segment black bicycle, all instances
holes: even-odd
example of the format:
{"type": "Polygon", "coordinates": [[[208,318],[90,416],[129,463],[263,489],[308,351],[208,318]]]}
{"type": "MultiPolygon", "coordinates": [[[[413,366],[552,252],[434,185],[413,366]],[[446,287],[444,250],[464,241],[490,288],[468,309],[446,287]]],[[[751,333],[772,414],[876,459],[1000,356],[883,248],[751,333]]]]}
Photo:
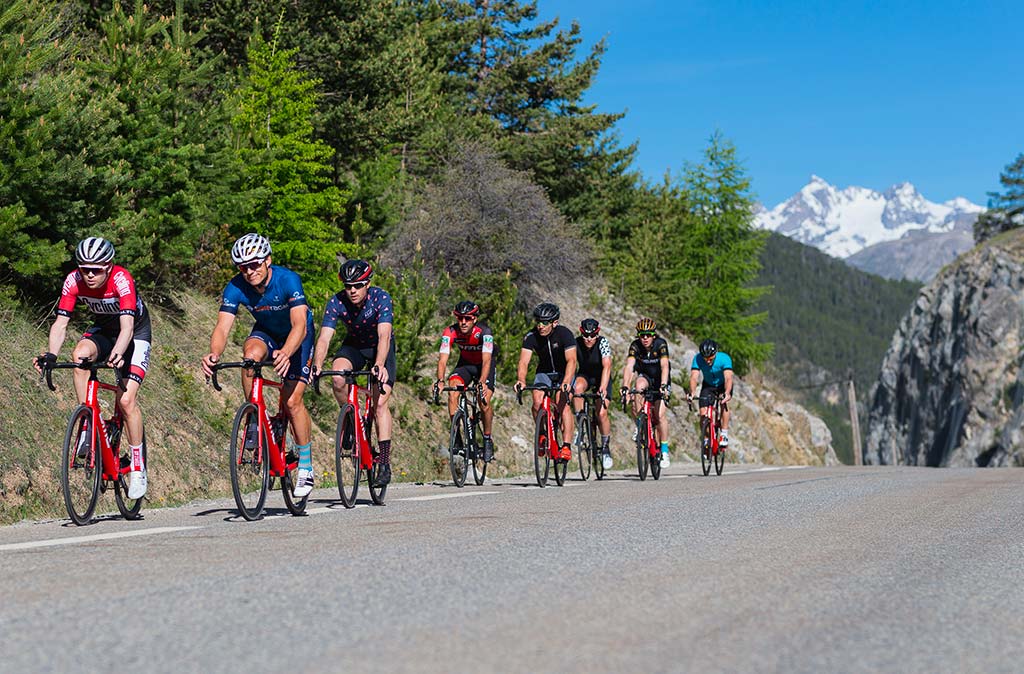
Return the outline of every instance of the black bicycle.
{"type": "Polygon", "coordinates": [[[576,440],[580,472],[583,481],[589,480],[592,466],[595,477],[599,480],[603,479],[605,472],[603,460],[597,440],[598,428],[598,414],[601,406],[607,405],[607,400],[598,393],[585,393],[574,396],[583,399],[584,403],[583,409],[576,413],[576,427],[577,431],[576,440]]]}
{"type": "Polygon", "coordinates": [[[464,486],[468,473],[469,465],[472,465],[474,480],[477,485],[483,485],[488,464],[484,461],[482,444],[477,440],[480,438],[479,427],[481,415],[479,407],[481,394],[479,387],[474,386],[449,386],[434,389],[434,404],[440,404],[440,393],[456,391],[458,395],[457,408],[452,418],[448,449],[450,469],[455,485],[460,488],[464,486]]]}

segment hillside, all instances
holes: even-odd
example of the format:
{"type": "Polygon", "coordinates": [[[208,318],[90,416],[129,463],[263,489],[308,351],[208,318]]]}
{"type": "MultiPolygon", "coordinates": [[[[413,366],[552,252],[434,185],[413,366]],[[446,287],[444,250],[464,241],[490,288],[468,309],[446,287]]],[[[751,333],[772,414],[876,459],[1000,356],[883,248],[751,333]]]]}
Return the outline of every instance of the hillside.
{"type": "Polygon", "coordinates": [[[757,284],[772,286],[773,291],[760,300],[759,309],[769,313],[761,331],[761,337],[775,344],[775,356],[768,370],[800,394],[800,399],[822,415],[831,428],[837,453],[845,462],[852,457],[845,383],[848,372],[852,372],[860,401],[865,402],[869,389],[877,379],[880,365],[898,321],[912,302],[920,286],[913,281],[893,281],[862,272],[809,246],[804,245],[772,232],[761,255],[762,269],[757,284]]]}

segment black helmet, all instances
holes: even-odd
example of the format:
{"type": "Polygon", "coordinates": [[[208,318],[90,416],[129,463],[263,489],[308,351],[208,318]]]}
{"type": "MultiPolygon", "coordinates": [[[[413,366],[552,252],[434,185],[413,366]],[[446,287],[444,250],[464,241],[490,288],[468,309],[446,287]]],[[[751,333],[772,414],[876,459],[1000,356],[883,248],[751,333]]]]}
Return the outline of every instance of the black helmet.
{"type": "Polygon", "coordinates": [[[454,315],[458,317],[476,317],[480,311],[480,307],[475,302],[468,300],[464,300],[455,305],[453,312],[454,315]]]}
{"type": "Polygon", "coordinates": [[[358,259],[348,260],[342,264],[339,273],[340,280],[345,284],[352,284],[364,282],[368,282],[372,278],[373,272],[371,265],[366,261],[358,259]]]}
{"type": "Polygon", "coordinates": [[[560,311],[557,305],[550,303],[540,303],[533,311],[533,316],[537,321],[544,322],[551,322],[559,319],[560,315],[560,311]]]}
{"type": "Polygon", "coordinates": [[[600,326],[598,321],[593,318],[585,318],[580,325],[580,333],[585,337],[596,337],[600,331],[600,326]]]}
{"type": "Polygon", "coordinates": [[[702,356],[707,359],[712,359],[719,350],[719,346],[713,339],[705,339],[700,345],[699,349],[702,356]]]}

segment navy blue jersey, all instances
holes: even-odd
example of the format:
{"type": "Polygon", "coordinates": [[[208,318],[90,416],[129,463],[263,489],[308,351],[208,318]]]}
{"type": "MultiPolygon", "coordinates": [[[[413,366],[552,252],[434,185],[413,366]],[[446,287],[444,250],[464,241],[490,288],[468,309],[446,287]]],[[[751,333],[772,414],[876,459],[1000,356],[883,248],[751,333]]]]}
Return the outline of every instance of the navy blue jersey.
{"type": "MultiPolygon", "coordinates": [[[[308,306],[299,276],[289,269],[275,265],[270,265],[270,278],[262,293],[243,279],[241,274],[237,275],[229,282],[224,291],[220,311],[237,315],[239,307],[246,306],[255,320],[257,329],[261,330],[283,343],[291,330],[290,310],[295,306],[308,306]]],[[[313,332],[312,313],[307,309],[307,334],[313,332]]]]}

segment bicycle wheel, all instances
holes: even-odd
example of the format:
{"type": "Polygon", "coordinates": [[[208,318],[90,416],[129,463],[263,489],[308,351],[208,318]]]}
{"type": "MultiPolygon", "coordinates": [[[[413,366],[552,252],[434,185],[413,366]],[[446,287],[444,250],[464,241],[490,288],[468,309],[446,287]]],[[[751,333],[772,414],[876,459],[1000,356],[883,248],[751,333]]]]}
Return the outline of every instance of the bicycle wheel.
{"type": "MultiPolygon", "coordinates": [[[[143,499],[128,499],[128,481],[127,474],[121,473],[115,483],[115,498],[119,512],[125,519],[130,520],[140,519],[140,515],[143,499]]],[[[119,449],[121,434],[120,428],[114,435],[115,439],[112,448],[114,456],[120,456],[119,449]]],[[[143,430],[142,452],[143,464],[148,468],[147,444],[143,430]]],[[[121,458],[122,462],[126,459],[131,462],[130,452],[121,458]]]]}
{"type": "MultiPolygon", "coordinates": [[[[718,450],[714,457],[714,463],[716,475],[721,475],[724,468],[725,449],[719,444],[718,450]]],[[[721,436],[720,428],[717,434],[720,439],[721,436]]]]}
{"type": "Polygon", "coordinates": [[[592,456],[592,445],[593,445],[589,420],[584,410],[579,412],[576,417],[577,439],[577,455],[581,476],[584,481],[588,480],[591,472],[592,456]]]}
{"type": "Polygon", "coordinates": [[[702,469],[704,476],[708,476],[710,472],[712,464],[712,460],[710,452],[710,446],[711,442],[707,435],[706,431],[707,425],[702,417],[700,429],[700,448],[702,469]]]}
{"type": "Polygon", "coordinates": [[[383,465],[377,461],[377,453],[378,441],[376,428],[373,419],[367,419],[364,424],[364,428],[371,451],[374,455],[374,459],[370,469],[367,472],[368,483],[371,499],[374,505],[384,505],[384,501],[388,486],[387,484],[379,488],[374,486],[374,483],[380,473],[383,469],[383,465]]]}
{"type": "Polygon", "coordinates": [[[549,442],[557,440],[547,437],[547,413],[542,410],[538,412],[535,422],[535,432],[534,455],[535,473],[538,486],[545,487],[547,483],[550,464],[550,459],[549,442]]]}
{"type": "Polygon", "coordinates": [[[245,520],[252,521],[261,517],[267,494],[269,483],[269,464],[266,439],[262,437],[263,431],[258,422],[258,411],[255,405],[247,402],[241,405],[236,414],[233,427],[229,460],[233,495],[240,513],[245,520]],[[247,437],[250,424],[255,424],[257,429],[257,441],[255,447],[247,447],[247,437]]]}
{"type": "MultiPolygon", "coordinates": [[[[292,515],[297,516],[304,515],[307,506],[309,495],[299,498],[295,497],[293,493],[295,475],[298,469],[291,470],[286,467],[285,474],[280,480],[283,499],[287,509],[292,515]]],[[[281,437],[280,447],[283,452],[287,450],[289,438],[291,438],[291,445],[297,444],[292,436],[292,431],[289,423],[281,437]]]]}
{"type": "Polygon", "coordinates": [[[641,481],[645,480],[647,475],[649,456],[648,450],[647,423],[647,418],[646,414],[642,413],[638,415],[636,422],[636,451],[638,474],[641,481]]]}
{"type": "Polygon", "coordinates": [[[98,439],[91,423],[92,410],[84,405],[79,405],[70,416],[63,445],[61,463],[61,481],[63,495],[68,515],[75,524],[80,526],[90,523],[99,495],[102,472],[102,461],[98,439]],[[83,457],[78,457],[78,447],[81,435],[87,435],[89,448],[83,457]]]}
{"type": "Polygon", "coordinates": [[[591,451],[594,473],[597,480],[603,480],[605,473],[605,469],[603,463],[603,448],[599,448],[596,442],[597,432],[598,427],[593,417],[589,422],[591,441],[591,451]]]}
{"type": "Polygon", "coordinates": [[[567,475],[568,468],[570,461],[558,458],[554,462],[554,475],[557,486],[563,486],[567,475]]]}
{"type": "Polygon", "coordinates": [[[361,474],[361,464],[355,436],[355,410],[351,405],[347,404],[340,410],[336,427],[335,450],[335,456],[336,476],[340,498],[345,508],[353,508],[356,504],[356,500],[361,474]]]}
{"type": "Polygon", "coordinates": [[[483,447],[477,439],[480,438],[480,429],[477,425],[475,433],[469,434],[469,426],[470,422],[467,418],[467,436],[473,438],[470,448],[470,452],[472,459],[472,464],[475,483],[478,485],[484,485],[488,463],[483,460],[483,447]]]}
{"type": "Polygon", "coordinates": [[[469,451],[468,440],[469,436],[466,428],[464,412],[460,408],[451,419],[451,426],[448,452],[450,470],[455,486],[460,488],[464,486],[468,470],[468,459],[469,451]]]}
{"type": "MultiPolygon", "coordinates": [[[[648,447],[648,455],[649,459],[650,473],[654,480],[659,480],[661,472],[660,458],[660,452],[653,455],[648,447]]],[[[653,437],[649,440],[653,445],[653,437]]]]}

